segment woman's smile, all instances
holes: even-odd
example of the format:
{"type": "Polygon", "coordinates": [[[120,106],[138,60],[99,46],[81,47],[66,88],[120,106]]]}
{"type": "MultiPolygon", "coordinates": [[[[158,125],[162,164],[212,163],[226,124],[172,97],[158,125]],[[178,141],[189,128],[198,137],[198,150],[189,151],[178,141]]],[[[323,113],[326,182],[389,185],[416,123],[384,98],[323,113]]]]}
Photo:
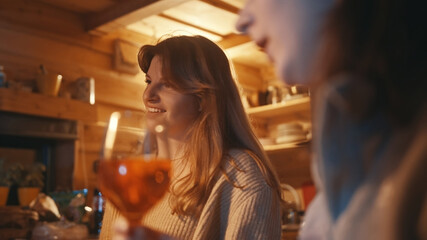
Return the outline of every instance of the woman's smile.
{"type": "Polygon", "coordinates": [[[153,107],[148,107],[146,108],[148,113],[162,113],[166,112],[166,110],[153,107]]]}

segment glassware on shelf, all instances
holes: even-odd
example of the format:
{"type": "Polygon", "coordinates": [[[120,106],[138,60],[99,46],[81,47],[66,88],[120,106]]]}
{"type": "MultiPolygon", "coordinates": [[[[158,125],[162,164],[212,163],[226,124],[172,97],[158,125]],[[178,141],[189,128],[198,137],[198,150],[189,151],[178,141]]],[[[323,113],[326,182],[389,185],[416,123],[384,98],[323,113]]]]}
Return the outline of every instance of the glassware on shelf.
{"type": "Polygon", "coordinates": [[[94,192],[92,204],[92,209],[90,223],[90,233],[95,235],[99,235],[102,225],[102,221],[104,213],[105,206],[105,202],[104,198],[102,194],[98,189],[94,189],[94,192]]]}

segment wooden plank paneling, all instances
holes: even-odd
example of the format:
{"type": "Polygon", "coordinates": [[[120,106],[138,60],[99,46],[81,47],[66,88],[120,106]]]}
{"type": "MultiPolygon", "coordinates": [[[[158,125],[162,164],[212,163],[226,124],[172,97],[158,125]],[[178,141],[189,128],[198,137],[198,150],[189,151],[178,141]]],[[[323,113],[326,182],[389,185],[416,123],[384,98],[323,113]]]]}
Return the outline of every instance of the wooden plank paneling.
{"type": "Polygon", "coordinates": [[[95,124],[86,124],[84,127],[83,133],[84,141],[82,148],[82,150],[83,148],[85,153],[98,154],[99,154],[104,136],[105,132],[106,124],[101,125],[95,124]]]}
{"type": "Polygon", "coordinates": [[[93,153],[87,153],[83,155],[85,156],[80,157],[78,161],[75,164],[73,184],[73,188],[76,189],[81,189],[86,188],[93,189],[96,185],[97,187],[97,178],[95,172],[93,172],[93,163],[99,158],[99,154],[93,153]]]}
{"type": "Polygon", "coordinates": [[[42,2],[43,2],[63,8],[74,12],[78,12],[87,13],[100,11],[114,4],[117,0],[89,0],[91,1],[85,0],[60,0],[62,1],[54,0],[38,0],[42,2]]]}
{"type": "Polygon", "coordinates": [[[275,169],[279,176],[281,182],[289,184],[296,188],[301,187],[301,185],[312,180],[310,169],[311,157],[311,151],[309,145],[306,147],[298,148],[281,151],[277,153],[270,153],[269,156],[275,169]]]}
{"type": "Polygon", "coordinates": [[[48,117],[65,119],[78,120],[91,121],[95,122],[97,119],[95,106],[89,104],[84,102],[75,100],[48,96],[20,91],[15,91],[3,88],[0,88],[0,110],[5,111],[11,111],[26,114],[48,117]]]}
{"type": "Polygon", "coordinates": [[[46,61],[70,65],[84,66],[87,65],[107,69],[112,69],[111,55],[94,51],[91,49],[82,48],[71,44],[56,41],[42,37],[31,35],[24,33],[6,30],[0,28],[0,52],[4,52],[22,56],[29,56],[41,62],[46,61]]]}
{"type": "MultiPolygon", "coordinates": [[[[30,28],[23,23],[17,23],[10,21],[2,16],[2,11],[0,11],[0,28],[1,28],[16,32],[25,33],[33,36],[37,36],[55,41],[78,46],[82,48],[90,49],[92,51],[96,51],[107,54],[112,54],[113,42],[117,39],[126,39],[127,41],[131,41],[140,46],[147,43],[152,44],[156,42],[156,40],[149,36],[125,29],[120,29],[102,37],[90,35],[82,30],[76,32],[65,34],[55,32],[37,25],[30,28]]],[[[36,19],[32,19],[28,21],[36,21],[36,19]]],[[[8,9],[4,10],[8,12],[8,9]]]]}
{"type": "MultiPolygon", "coordinates": [[[[139,44],[152,43],[152,39],[126,31],[119,31],[113,34],[100,38],[84,33],[75,36],[63,35],[56,32],[48,32],[35,28],[27,28],[23,26],[0,21],[0,64],[5,66],[10,81],[34,81],[39,64],[43,63],[49,71],[61,73],[64,77],[63,85],[80,77],[85,76],[93,77],[96,81],[95,85],[96,105],[101,107],[100,111],[94,109],[89,113],[85,113],[80,106],[76,108],[70,107],[58,107],[58,101],[63,103],[74,102],[74,100],[62,98],[51,98],[31,93],[21,93],[15,92],[10,96],[14,104],[10,109],[16,112],[21,108],[26,108],[33,105],[35,110],[27,113],[39,115],[48,110],[62,111],[59,113],[46,116],[63,117],[67,114],[77,114],[74,110],[88,118],[101,112],[104,119],[110,112],[124,108],[137,109],[142,108],[142,93],[144,88],[142,72],[134,75],[118,72],[112,68],[113,42],[116,38],[125,37],[130,41],[148,41],[139,44]],[[46,100],[43,101],[31,101],[27,95],[36,95],[46,100]]],[[[73,174],[73,189],[87,188],[92,189],[96,186],[96,176],[92,171],[93,162],[99,157],[99,151],[103,136],[104,126],[100,125],[96,131],[81,131],[77,144],[74,172],[68,170],[62,173],[67,180],[73,174]]],[[[97,126],[95,122],[91,124],[91,120],[87,119],[82,122],[83,127],[97,126]]],[[[13,104],[8,99],[7,105],[13,104]]],[[[78,102],[85,105],[88,103],[78,102]]],[[[4,94],[0,94],[4,99],[4,94]]]]}
{"type": "Polygon", "coordinates": [[[57,141],[56,144],[55,151],[52,153],[55,160],[56,161],[52,163],[54,167],[53,173],[55,176],[55,186],[53,186],[53,190],[59,191],[64,190],[70,190],[68,186],[73,186],[73,174],[72,174],[74,167],[75,161],[75,157],[77,153],[75,146],[75,141],[57,141]]]}
{"type": "Polygon", "coordinates": [[[119,107],[126,107],[132,109],[141,110],[143,106],[142,100],[142,96],[144,88],[142,84],[126,82],[118,80],[114,81],[113,79],[104,80],[96,83],[96,99],[101,101],[104,103],[115,105],[119,107]]]}
{"type": "Polygon", "coordinates": [[[263,83],[262,78],[258,69],[252,67],[246,66],[236,62],[233,62],[233,67],[238,79],[237,79],[242,86],[247,86],[254,89],[263,89],[263,83]]]}
{"type": "MultiPolygon", "coordinates": [[[[132,4],[141,4],[148,1],[139,0],[135,1],[117,1],[118,4],[129,4],[127,10],[110,9],[90,17],[95,30],[106,30],[108,34],[100,36],[91,35],[85,32],[83,20],[78,14],[36,1],[20,0],[0,1],[0,65],[4,65],[11,80],[34,80],[39,64],[43,63],[50,71],[62,73],[64,83],[70,82],[82,76],[93,77],[95,81],[95,91],[98,119],[97,123],[87,119],[81,122],[81,130],[76,145],[77,149],[74,170],[74,188],[78,189],[97,186],[96,177],[92,170],[93,162],[99,158],[99,151],[103,137],[106,121],[111,112],[124,109],[142,109],[142,95],[144,88],[143,73],[129,74],[118,71],[113,68],[113,42],[117,39],[122,39],[136,44],[136,46],[156,43],[153,38],[122,29],[117,29],[118,26],[122,27],[124,23],[138,20],[142,14],[146,16],[159,13],[174,4],[188,0],[169,1],[169,0],[152,1],[155,5],[142,9],[132,9],[132,4]],[[112,22],[107,18],[109,14],[124,17],[112,22]]],[[[262,83],[263,73],[254,67],[249,67],[236,63],[235,69],[240,81],[246,85],[260,90],[264,87],[262,83]]],[[[52,98],[51,101],[33,102],[23,100],[22,104],[40,104],[37,114],[44,109],[57,107],[56,101],[68,102],[73,100],[61,98],[52,98]]],[[[230,35],[222,43],[224,48],[232,47],[249,40],[246,36],[230,35]]],[[[27,97],[18,93],[13,96],[19,102],[27,97]]],[[[73,114],[73,109],[67,113],[62,113],[56,117],[66,114],[73,114]]],[[[297,172],[302,170],[298,170],[298,163],[293,167],[297,172]]],[[[205,1],[212,3],[216,1],[205,1]]]]}
{"type": "MultiPolygon", "coordinates": [[[[121,107],[114,105],[107,104],[104,104],[97,106],[97,108],[98,121],[97,125],[108,122],[108,120],[112,112],[118,111],[131,110],[127,107],[121,107]]],[[[143,108],[142,105],[143,105],[142,100],[142,95],[140,101],[141,108],[143,108]]]]}
{"type": "Polygon", "coordinates": [[[0,18],[4,21],[10,22],[14,24],[22,24],[27,26],[27,27],[40,29],[64,35],[72,35],[76,33],[83,33],[84,31],[83,22],[80,17],[72,12],[55,7],[51,5],[42,3],[38,1],[16,0],[4,0],[0,2],[0,18]]]}
{"type": "MultiPolygon", "coordinates": [[[[115,76],[108,71],[97,70],[89,67],[81,69],[76,66],[70,66],[48,62],[45,62],[50,69],[55,72],[60,72],[64,77],[64,81],[72,81],[81,76],[91,76],[95,78],[95,87],[96,103],[106,103],[118,106],[121,106],[133,109],[142,109],[142,104],[141,99],[144,88],[142,74],[137,75],[141,80],[137,83],[133,81],[126,81],[126,75],[121,78],[115,76]]],[[[35,78],[38,66],[40,62],[30,58],[25,58],[21,56],[16,56],[0,52],[0,63],[4,65],[10,75],[11,78],[15,78],[18,80],[30,80],[35,78]]]]}
{"type": "Polygon", "coordinates": [[[250,37],[245,35],[237,34],[233,34],[230,34],[224,37],[222,37],[224,38],[220,41],[216,43],[224,49],[231,48],[248,42],[251,41],[250,37]]]}
{"type": "Polygon", "coordinates": [[[72,81],[82,76],[90,76],[95,78],[96,101],[128,107],[134,109],[141,109],[141,98],[144,87],[142,72],[136,75],[132,75],[120,73],[112,69],[112,55],[108,54],[103,54],[93,50],[73,45],[23,33],[19,33],[0,28],[0,33],[3,37],[0,40],[0,62],[12,73],[12,77],[24,79],[34,79],[38,68],[38,65],[42,63],[51,71],[61,73],[64,77],[64,81],[72,81]],[[15,38],[20,40],[14,41],[15,38]]]}

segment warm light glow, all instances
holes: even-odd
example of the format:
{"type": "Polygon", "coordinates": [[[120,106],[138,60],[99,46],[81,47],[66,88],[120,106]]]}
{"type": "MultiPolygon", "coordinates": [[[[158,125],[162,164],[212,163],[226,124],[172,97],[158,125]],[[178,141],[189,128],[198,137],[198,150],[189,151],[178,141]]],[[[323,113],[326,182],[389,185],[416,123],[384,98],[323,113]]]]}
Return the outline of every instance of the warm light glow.
{"type": "MultiPolygon", "coordinates": [[[[297,210],[300,210],[301,208],[301,200],[300,196],[296,190],[291,185],[282,183],[281,185],[282,189],[288,190],[293,196],[297,210]]],[[[284,200],[284,195],[282,195],[282,196],[284,200]]]]}
{"type": "Polygon", "coordinates": [[[91,105],[95,104],[95,80],[92,78],[91,77],[89,81],[90,87],[90,99],[89,101],[91,105]]]}
{"type": "Polygon", "coordinates": [[[122,165],[121,164],[118,170],[120,175],[126,175],[127,174],[127,170],[126,166],[122,165]]]}
{"type": "Polygon", "coordinates": [[[292,94],[297,94],[298,92],[298,90],[296,86],[292,86],[291,89],[292,94]]]}
{"type": "Polygon", "coordinates": [[[155,130],[157,133],[162,133],[164,130],[164,126],[162,125],[156,125],[155,130]]]}
{"type": "Polygon", "coordinates": [[[112,154],[113,147],[116,135],[118,123],[118,121],[121,116],[122,115],[118,112],[114,112],[113,114],[112,112],[110,119],[106,135],[105,143],[104,156],[105,159],[110,159],[112,154]]]}
{"type": "Polygon", "coordinates": [[[63,75],[57,75],[56,80],[56,84],[54,88],[57,89],[53,91],[56,91],[55,95],[57,94],[57,90],[58,91],[63,77],[61,76],[63,75]]]}

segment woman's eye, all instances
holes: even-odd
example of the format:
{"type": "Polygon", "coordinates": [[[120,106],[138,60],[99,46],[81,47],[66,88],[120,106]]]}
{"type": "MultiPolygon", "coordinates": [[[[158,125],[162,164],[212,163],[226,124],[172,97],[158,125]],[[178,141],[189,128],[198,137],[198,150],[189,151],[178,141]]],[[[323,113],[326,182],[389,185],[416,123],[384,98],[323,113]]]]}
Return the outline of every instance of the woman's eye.
{"type": "Polygon", "coordinates": [[[145,82],[147,85],[151,84],[151,80],[147,79],[146,78],[145,82]]]}

